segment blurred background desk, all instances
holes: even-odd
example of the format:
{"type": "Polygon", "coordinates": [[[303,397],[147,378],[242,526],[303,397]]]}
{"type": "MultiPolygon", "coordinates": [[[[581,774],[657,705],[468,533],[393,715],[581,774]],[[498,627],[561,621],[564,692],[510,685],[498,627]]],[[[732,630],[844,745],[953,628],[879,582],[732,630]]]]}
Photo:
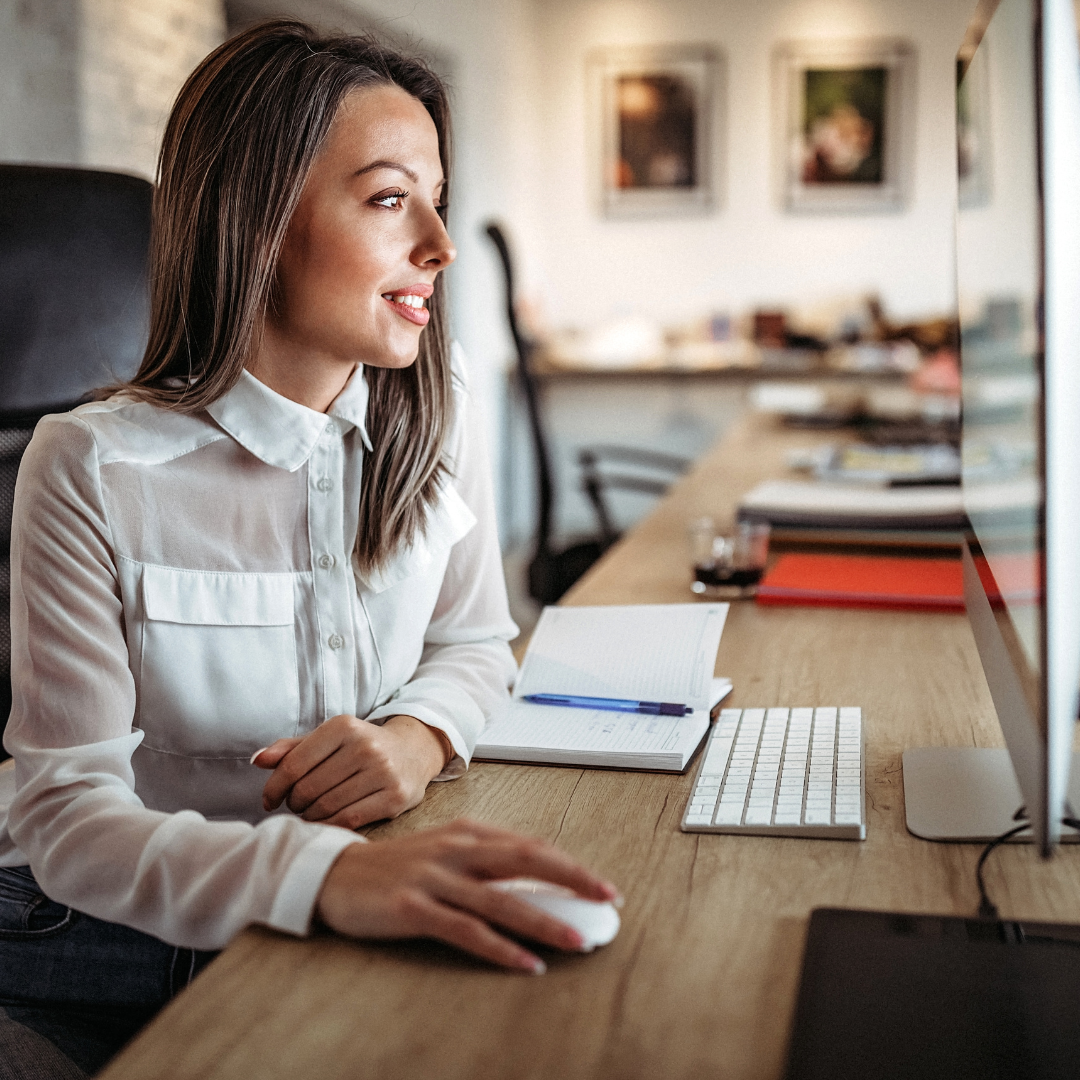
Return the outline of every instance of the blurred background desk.
{"type": "MultiPolygon", "coordinates": [[[[903,388],[905,375],[895,372],[847,372],[823,368],[818,355],[801,350],[771,350],[757,366],[701,367],[656,364],[615,367],[557,364],[538,354],[529,365],[538,396],[550,451],[556,500],[554,517],[559,540],[595,532],[596,520],[582,489],[577,454],[582,445],[599,443],[617,444],[698,459],[748,410],[754,388],[763,383],[783,383],[810,388],[822,385],[832,392],[859,391],[872,387],[903,388]]],[[[536,496],[532,449],[522,377],[516,369],[508,373],[502,488],[504,504],[501,511],[511,545],[529,540],[536,526],[536,496]]],[[[614,492],[611,503],[620,526],[632,526],[651,509],[650,501],[632,493],[614,492]]]]}
{"type": "MultiPolygon", "coordinates": [[[[626,895],[622,931],[612,944],[591,956],[548,955],[549,974],[533,979],[499,972],[432,943],[361,945],[325,935],[299,941],[262,930],[248,930],[103,1073],[107,1080],[167,1078],[424,1078],[569,1078],[773,1080],[782,1074],[807,919],[812,908],[825,905],[960,914],[974,913],[976,845],[935,845],[912,838],[904,828],[900,753],[916,745],[996,745],[999,735],[967,621],[963,615],[772,608],[733,604],[715,670],[734,679],[734,706],[857,704],[865,709],[868,837],[864,843],[683,834],[678,826],[694,771],[683,776],[478,763],[460,781],[432,786],[423,806],[371,833],[378,840],[467,815],[546,837],[619,883],[626,895]]],[[[566,603],[680,602],[689,598],[684,522],[695,515],[730,516],[739,495],[761,479],[783,472],[786,451],[808,439],[755,416],[741,421],[649,517],[613,549],[567,596],[566,603]]],[[[1068,850],[1044,864],[1025,846],[995,852],[987,880],[1004,916],[1080,922],[1080,861],[1068,850]]]]}

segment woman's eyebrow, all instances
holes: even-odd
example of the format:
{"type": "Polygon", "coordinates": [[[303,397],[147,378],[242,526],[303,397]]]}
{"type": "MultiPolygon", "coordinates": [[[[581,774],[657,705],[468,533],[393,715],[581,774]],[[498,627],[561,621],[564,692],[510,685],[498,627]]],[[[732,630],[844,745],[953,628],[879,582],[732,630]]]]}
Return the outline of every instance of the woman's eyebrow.
{"type": "Polygon", "coordinates": [[[380,159],[369,164],[358,170],[354,175],[359,176],[375,170],[384,168],[391,169],[401,172],[414,183],[419,183],[419,178],[417,173],[403,164],[393,161],[380,159]]]}

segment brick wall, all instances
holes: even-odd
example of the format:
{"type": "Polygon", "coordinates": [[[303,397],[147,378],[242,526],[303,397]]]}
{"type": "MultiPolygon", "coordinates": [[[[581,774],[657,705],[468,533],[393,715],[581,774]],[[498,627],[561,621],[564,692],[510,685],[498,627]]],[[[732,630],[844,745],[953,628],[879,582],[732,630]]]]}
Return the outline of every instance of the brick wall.
{"type": "Polygon", "coordinates": [[[87,166],[113,168],[154,177],[161,134],[175,96],[189,73],[225,36],[224,10],[220,0],[82,0],[82,35],[79,66],[80,100],[81,162],[87,166]]]}
{"type": "Polygon", "coordinates": [[[225,18],[222,0],[1,0],[0,5],[0,160],[81,165],[138,173],[152,179],[161,132],[176,93],[197,62],[225,38],[225,18]]]}

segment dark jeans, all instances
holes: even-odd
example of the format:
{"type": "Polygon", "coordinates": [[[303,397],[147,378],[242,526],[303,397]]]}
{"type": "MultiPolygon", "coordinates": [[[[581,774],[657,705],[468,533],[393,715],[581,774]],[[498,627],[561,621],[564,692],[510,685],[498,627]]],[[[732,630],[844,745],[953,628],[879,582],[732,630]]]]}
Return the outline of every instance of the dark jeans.
{"type": "Polygon", "coordinates": [[[98,1071],[128,1040],[218,954],[175,947],[128,927],[101,921],[49,900],[41,891],[28,867],[0,868],[0,1006],[11,1019],[49,1040],[86,1073],[98,1071]]]}

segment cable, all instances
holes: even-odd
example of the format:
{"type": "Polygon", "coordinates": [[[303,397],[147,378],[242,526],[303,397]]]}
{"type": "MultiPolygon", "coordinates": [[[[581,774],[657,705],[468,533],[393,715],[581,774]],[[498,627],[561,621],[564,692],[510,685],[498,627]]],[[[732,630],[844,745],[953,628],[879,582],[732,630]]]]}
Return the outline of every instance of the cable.
{"type": "MultiPolygon", "coordinates": [[[[1022,820],[1020,824],[1007,831],[989,843],[983,851],[977,863],[976,875],[980,898],[978,917],[984,920],[999,921],[1000,917],[997,907],[989,898],[983,876],[983,868],[991,852],[1000,845],[1029,827],[1028,820],[1022,820]]],[[[1080,832],[1080,820],[1070,815],[1062,818],[1061,824],[1080,832]]],[[[1026,819],[1026,809],[1022,806],[1013,816],[1013,820],[1026,819]]]]}
{"type": "MultiPolygon", "coordinates": [[[[1024,819],[1020,824],[1003,833],[988,844],[981,854],[977,864],[976,876],[980,897],[980,902],[978,910],[978,918],[989,921],[999,921],[998,907],[989,899],[983,876],[983,868],[989,856],[995,848],[1029,827],[1029,823],[1024,819]]],[[[1013,820],[1017,820],[1026,815],[1025,807],[1021,807],[1013,816],[1013,820]]]]}

